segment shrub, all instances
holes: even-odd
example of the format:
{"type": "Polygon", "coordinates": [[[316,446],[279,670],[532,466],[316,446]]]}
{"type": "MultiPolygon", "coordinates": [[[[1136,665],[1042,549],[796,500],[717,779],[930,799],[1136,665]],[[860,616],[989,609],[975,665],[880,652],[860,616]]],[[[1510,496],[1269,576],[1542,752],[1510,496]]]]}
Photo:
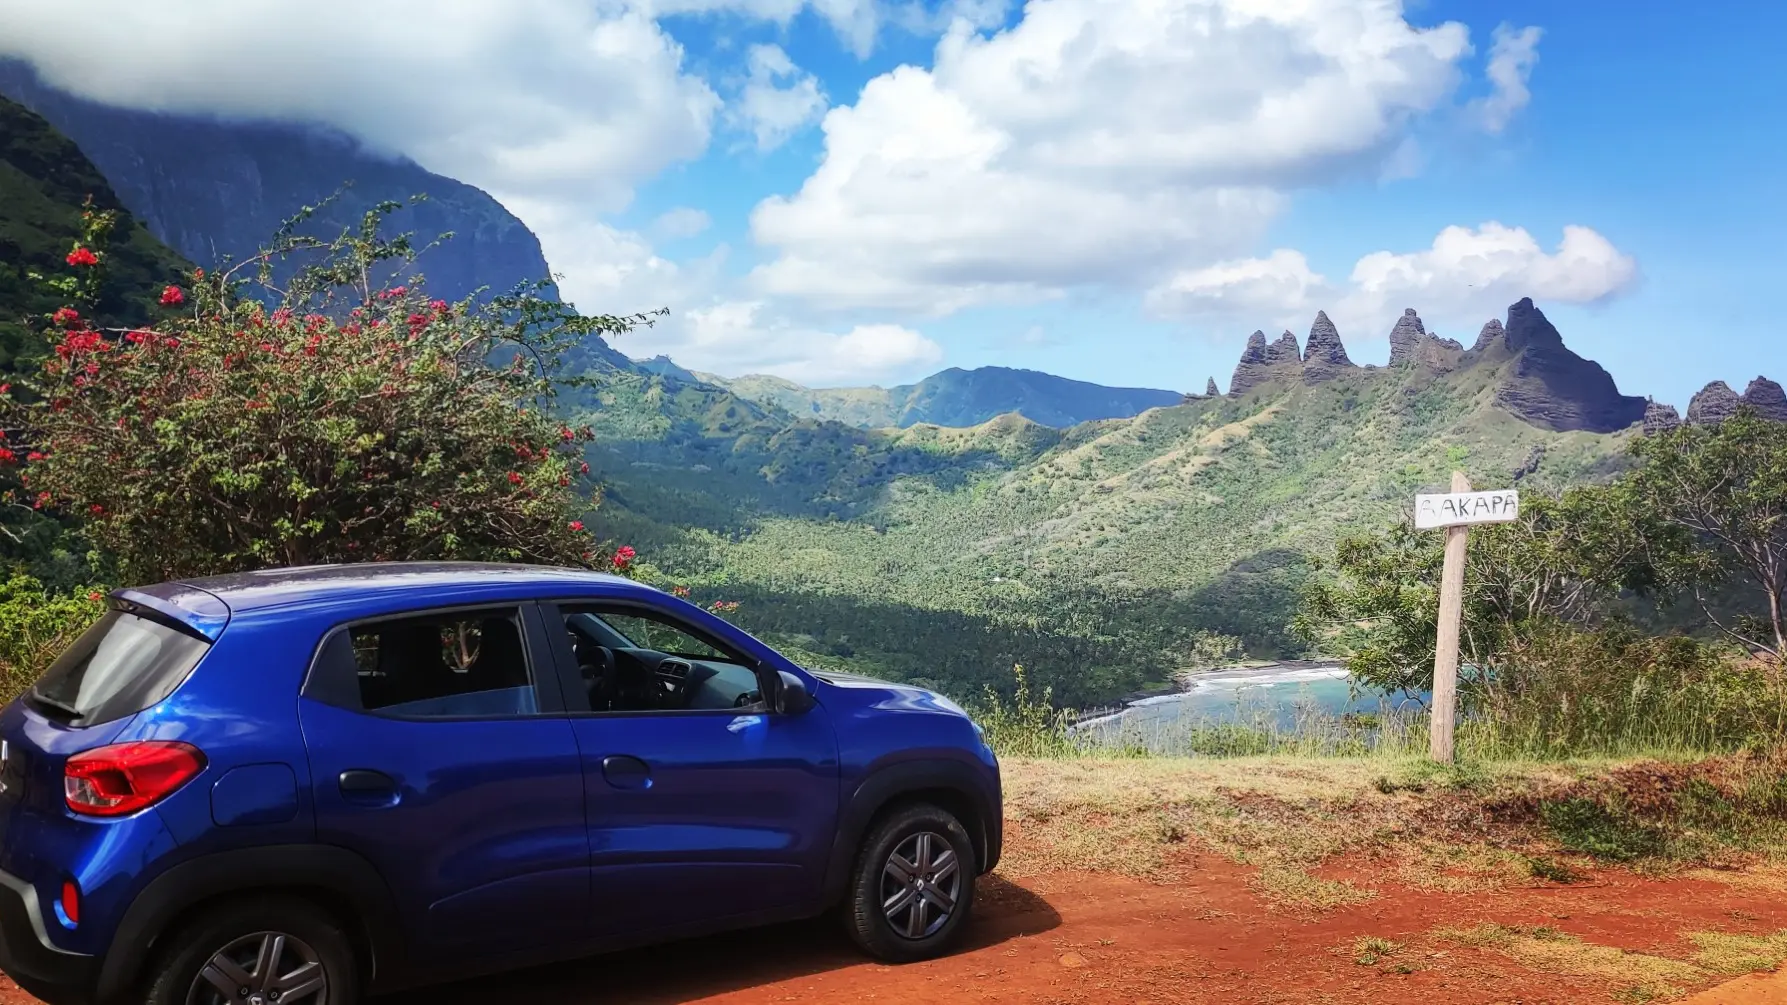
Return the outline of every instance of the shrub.
{"type": "Polygon", "coordinates": [[[30,686],[67,646],[93,623],[104,610],[103,591],[85,588],[65,593],[50,593],[36,578],[16,572],[0,583],[0,703],[10,702],[30,686]]]}
{"type": "MultiPolygon", "coordinates": [[[[379,217],[399,207],[386,203],[368,214],[361,229],[327,243],[293,236],[292,223],[259,259],[214,276],[195,269],[188,287],[168,286],[160,298],[166,315],[153,326],[129,330],[95,328],[74,305],[50,318],[52,354],[0,404],[0,420],[23,435],[0,450],[0,463],[23,465],[8,501],[79,516],[94,543],[113,557],[123,580],[144,581],[267,566],[370,560],[461,558],[629,568],[632,556],[602,550],[584,523],[596,499],[581,453],[591,431],[566,427],[551,418],[557,357],[591,336],[624,332],[647,318],[586,317],[527,288],[480,303],[429,300],[419,279],[381,289],[368,277],[389,274],[414,256],[407,238],[379,238],[379,217]],[[276,284],[274,259],[284,277],[292,261],[318,259],[276,284]]],[[[103,253],[68,259],[77,271],[103,268],[103,253]]]]}

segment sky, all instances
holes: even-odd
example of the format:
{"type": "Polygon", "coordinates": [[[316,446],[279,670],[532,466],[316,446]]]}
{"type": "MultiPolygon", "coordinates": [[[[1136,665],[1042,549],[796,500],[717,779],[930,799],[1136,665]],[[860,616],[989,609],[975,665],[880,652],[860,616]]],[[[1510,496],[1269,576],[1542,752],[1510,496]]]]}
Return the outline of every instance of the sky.
{"type": "Polygon", "coordinates": [[[98,101],[156,110],[323,123],[489,191],[536,232],[564,293],[586,312],[672,311],[660,326],[623,337],[618,348],[729,376],[765,371],[816,386],[905,383],[947,366],[1010,365],[1110,384],[1201,391],[1210,376],[1223,387],[1250,331],[1306,333],[1317,308],[1331,314],[1356,363],[1383,363],[1393,321],[1412,306],[1435,332],[1470,343],[1484,322],[1531,295],[1577,351],[1606,365],[1624,390],[1682,406],[1708,380],[1787,379],[1779,321],[1787,226],[1787,67],[1774,48],[1787,33],[1787,4],[1716,0],[1685,6],[1654,0],[1029,0],[320,0],[0,0],[0,55],[28,59],[50,83],[98,101]]]}

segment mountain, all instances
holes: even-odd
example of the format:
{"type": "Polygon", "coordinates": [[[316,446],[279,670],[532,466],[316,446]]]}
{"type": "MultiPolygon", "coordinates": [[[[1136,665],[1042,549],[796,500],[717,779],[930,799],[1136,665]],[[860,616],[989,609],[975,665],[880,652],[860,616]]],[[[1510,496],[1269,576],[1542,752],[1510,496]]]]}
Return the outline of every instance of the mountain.
{"type": "MultiPolygon", "coordinates": [[[[742,397],[781,408],[794,415],[833,420],[861,428],[904,428],[920,424],[960,427],[976,426],[1011,411],[1041,425],[1062,428],[1097,419],[1132,417],[1148,409],[1180,404],[1181,392],[1138,388],[1114,388],[1029,370],[990,366],[969,370],[950,367],[915,384],[890,387],[812,389],[775,376],[751,375],[735,378],[681,371],[689,376],[730,390],[742,397]]],[[[661,357],[650,363],[668,374],[669,359],[661,357]]]]}
{"type": "Polygon", "coordinates": [[[82,233],[83,202],[90,197],[95,209],[117,211],[118,216],[106,260],[106,278],[94,316],[104,326],[125,326],[146,323],[162,286],[178,281],[187,264],[161,243],[127,210],[101,174],[74,143],[56,131],[46,120],[21,105],[0,97],[0,370],[14,370],[20,357],[42,351],[40,331],[44,316],[64,305],[63,298],[44,289],[28,275],[63,276],[71,270],[64,259],[82,233]]]}
{"type": "Polygon", "coordinates": [[[428,201],[392,214],[389,233],[412,231],[421,245],[451,231],[454,238],[422,252],[416,264],[436,294],[455,300],[484,285],[501,292],[517,284],[549,278],[537,237],[485,191],[430,172],[407,159],[381,156],[350,137],[329,129],[299,125],[225,120],[119,109],[76,98],[43,84],[27,64],[0,59],[0,93],[32,109],[73,140],[110,183],[118,198],[155,236],[197,264],[211,266],[226,257],[241,260],[261,248],[285,220],[352,183],[305,231],[328,237],[357,224],[366,211],[383,200],[404,201],[423,193],[428,201]]]}
{"type": "MultiPolygon", "coordinates": [[[[789,384],[778,401],[759,383],[688,383],[666,367],[608,395],[590,414],[600,433],[591,457],[609,487],[604,526],[649,557],[658,574],[711,597],[743,601],[738,620],[801,657],[932,684],[965,699],[1008,679],[1010,663],[1021,662],[1068,705],[1097,704],[1166,679],[1190,633],[1203,628],[1240,636],[1256,656],[1296,655],[1301,646],[1285,629],[1311,565],[1344,533],[1381,527],[1404,514],[1417,491],[1443,490],[1454,467],[1480,484],[1546,492],[1620,471],[1628,438],[1641,432],[1647,402],[1621,395],[1600,367],[1574,354],[1530,300],[1488,325],[1471,349],[1429,334],[1407,313],[1393,366],[1356,367],[1325,314],[1312,325],[1309,351],[1293,336],[1251,338],[1227,395],[1188,396],[1132,415],[1054,427],[1011,413],[962,429],[927,423],[867,430],[813,416],[844,406],[789,384]]],[[[1757,401],[1773,401],[1771,384],[1755,384],[1757,401]]]]}

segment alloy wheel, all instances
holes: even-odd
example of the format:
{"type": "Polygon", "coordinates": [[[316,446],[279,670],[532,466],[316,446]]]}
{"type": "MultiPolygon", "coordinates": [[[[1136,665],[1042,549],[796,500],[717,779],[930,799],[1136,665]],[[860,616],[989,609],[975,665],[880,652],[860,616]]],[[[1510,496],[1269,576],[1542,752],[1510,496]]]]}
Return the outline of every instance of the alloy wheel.
{"type": "Polygon", "coordinates": [[[945,837],[929,830],[908,837],[898,844],[885,863],[881,886],[884,915],[894,932],[907,939],[922,940],[941,930],[956,910],[962,878],[959,859],[953,847],[945,837]]]}
{"type": "Polygon", "coordinates": [[[187,996],[187,1005],[328,1005],[328,977],[317,952],[303,940],[280,932],[261,932],[239,938],[219,950],[202,967],[187,996]]]}

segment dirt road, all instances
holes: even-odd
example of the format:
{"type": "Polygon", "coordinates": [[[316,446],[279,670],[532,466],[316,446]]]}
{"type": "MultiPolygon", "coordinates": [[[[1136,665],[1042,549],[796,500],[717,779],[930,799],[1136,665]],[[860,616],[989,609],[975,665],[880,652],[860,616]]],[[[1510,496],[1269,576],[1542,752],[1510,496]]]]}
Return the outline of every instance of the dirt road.
{"type": "MultiPolygon", "coordinates": [[[[1698,948],[1686,933],[1719,932],[1761,937],[1787,929],[1787,901],[1779,890],[1700,879],[1649,880],[1614,871],[1571,886],[1540,886],[1456,895],[1387,887],[1370,903],[1318,914],[1275,908],[1254,893],[1251,870],[1201,855],[1170,884],[1089,874],[1048,874],[1012,881],[996,876],[982,881],[978,914],[968,949],[947,959],[898,969],[865,963],[830,924],[813,923],[725,936],[473,982],[389,1000],[389,1005],[489,1005],[527,1000],[602,1005],[892,1002],[1109,1003],[1561,1003],[1667,1000],[1717,983],[1711,971],[1688,970],[1698,948]]],[[[1694,999],[1697,1005],[1765,1005],[1787,1001],[1787,986],[1772,978],[1738,982],[1722,995],[1694,999]]],[[[31,1000],[8,985],[0,1002],[17,1005],[31,1000]]]]}

